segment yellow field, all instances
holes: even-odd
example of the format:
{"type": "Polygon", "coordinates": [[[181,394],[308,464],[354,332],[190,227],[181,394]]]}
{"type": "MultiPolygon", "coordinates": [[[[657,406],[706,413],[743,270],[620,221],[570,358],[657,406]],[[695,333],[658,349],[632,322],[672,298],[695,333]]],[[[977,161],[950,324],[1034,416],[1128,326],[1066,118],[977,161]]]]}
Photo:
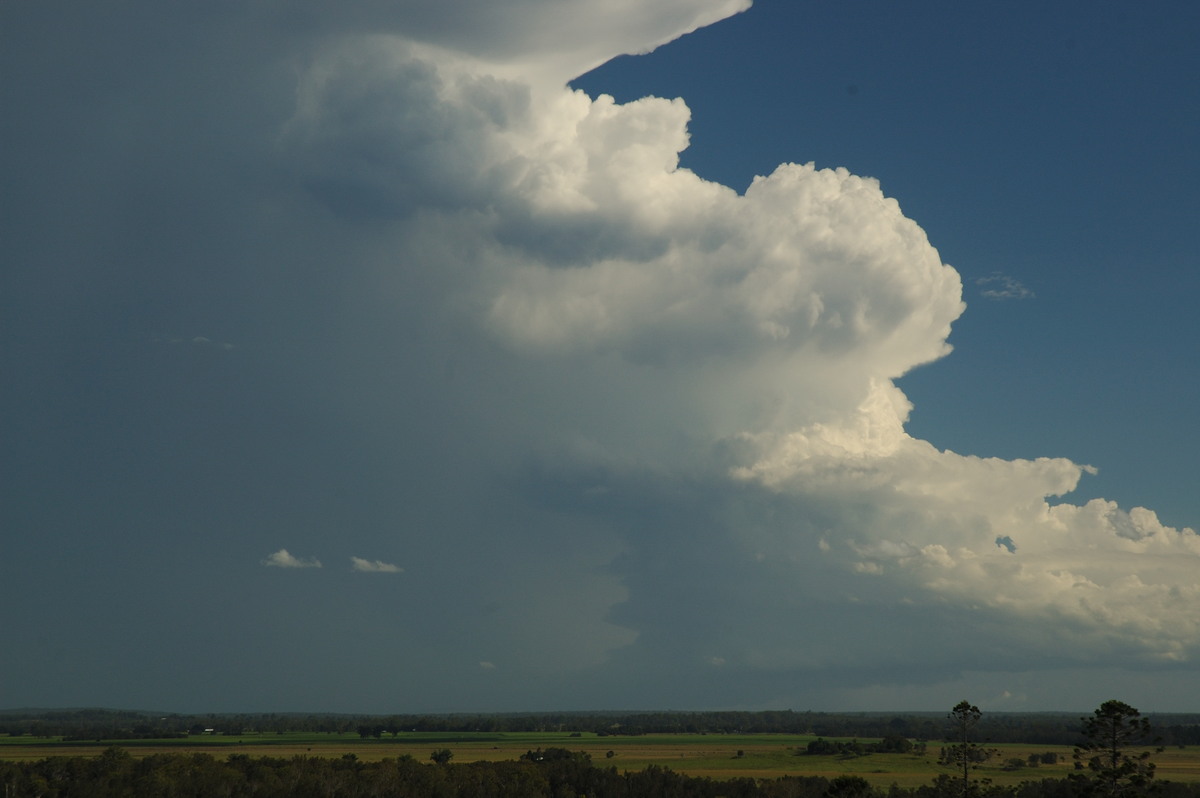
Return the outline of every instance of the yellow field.
{"type": "MultiPolygon", "coordinates": [[[[645,737],[598,737],[589,733],[581,737],[550,733],[495,735],[494,739],[431,741],[427,735],[412,741],[404,735],[367,741],[355,735],[320,735],[294,741],[272,735],[244,735],[238,740],[197,737],[169,745],[121,744],[122,748],[137,757],[163,753],[205,752],[222,759],[232,754],[289,758],[296,756],[340,757],[350,753],[367,762],[407,755],[425,762],[433,750],[447,748],[453,752],[453,763],[514,760],[534,748],[556,747],[589,753],[594,764],[633,772],[655,764],[688,775],[724,779],[739,777],[776,778],[786,775],[837,776],[846,774],[859,775],[878,787],[895,783],[905,788],[925,784],[949,770],[936,764],[937,743],[924,755],[878,753],[855,758],[797,755],[812,738],[793,735],[649,735],[645,737]]],[[[1010,744],[993,746],[1000,752],[974,774],[1000,784],[1065,777],[1074,771],[1071,747],[1010,744]],[[1005,770],[1002,765],[1008,760],[1048,751],[1059,753],[1058,764],[1005,770]]],[[[1171,749],[1153,755],[1159,780],[1200,781],[1200,747],[1171,749]]],[[[32,759],[50,756],[96,756],[110,744],[58,746],[36,741],[26,745],[8,740],[0,746],[0,759],[32,759]]]]}

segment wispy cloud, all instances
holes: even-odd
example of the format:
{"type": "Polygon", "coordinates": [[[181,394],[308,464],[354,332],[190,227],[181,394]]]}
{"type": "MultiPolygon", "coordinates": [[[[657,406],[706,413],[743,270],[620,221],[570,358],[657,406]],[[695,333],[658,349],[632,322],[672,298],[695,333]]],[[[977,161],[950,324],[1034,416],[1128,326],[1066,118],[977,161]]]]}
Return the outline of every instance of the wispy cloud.
{"type": "Polygon", "coordinates": [[[173,345],[188,344],[196,346],[209,347],[227,350],[231,350],[237,348],[235,344],[214,340],[205,336],[199,335],[190,337],[184,337],[162,336],[156,334],[150,338],[153,343],[173,345]]]}
{"type": "Polygon", "coordinates": [[[350,558],[353,570],[361,572],[384,573],[402,573],[404,569],[396,565],[377,560],[372,561],[357,557],[351,556],[350,558]]]}
{"type": "Polygon", "coordinates": [[[991,275],[975,279],[976,285],[980,287],[980,295],[993,300],[1026,299],[1035,298],[1033,291],[1014,278],[1001,272],[993,272],[991,275]]]}
{"type": "Polygon", "coordinates": [[[315,558],[298,558],[289,553],[286,549],[282,548],[261,561],[263,565],[270,567],[289,568],[321,568],[322,566],[319,560],[315,558]]]}

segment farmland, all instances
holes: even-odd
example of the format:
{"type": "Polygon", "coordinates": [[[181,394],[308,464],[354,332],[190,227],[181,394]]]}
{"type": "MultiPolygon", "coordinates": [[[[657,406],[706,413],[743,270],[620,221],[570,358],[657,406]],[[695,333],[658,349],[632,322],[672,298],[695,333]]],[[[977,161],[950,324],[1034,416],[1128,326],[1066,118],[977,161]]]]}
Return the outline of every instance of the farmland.
{"type": "MultiPolygon", "coordinates": [[[[587,753],[595,766],[614,767],[623,772],[638,771],[653,765],[691,776],[723,780],[742,777],[771,779],[791,775],[834,777],[842,775],[858,775],[879,788],[896,784],[907,789],[929,783],[949,770],[937,764],[937,743],[930,744],[926,753],[873,753],[860,756],[806,754],[805,748],[816,736],[791,734],[651,734],[631,736],[600,735],[590,732],[400,732],[364,737],[356,733],[287,732],[246,732],[234,735],[202,734],[179,738],[88,741],[65,741],[59,737],[37,738],[28,735],[0,737],[0,761],[30,760],[53,756],[96,756],[115,745],[137,757],[165,753],[207,753],[222,759],[232,754],[286,758],[297,757],[341,758],[350,755],[365,763],[406,756],[427,763],[432,750],[449,749],[455,763],[514,761],[533,749],[560,748],[587,753]]],[[[1035,744],[1005,743],[990,746],[997,752],[974,773],[999,785],[1014,785],[1024,781],[1062,778],[1073,772],[1072,747],[1035,744]],[[1030,754],[1058,753],[1058,763],[1016,767],[1015,760],[1028,761],[1030,754]]],[[[1200,747],[1173,747],[1154,755],[1160,780],[1200,782],[1200,747]]]]}

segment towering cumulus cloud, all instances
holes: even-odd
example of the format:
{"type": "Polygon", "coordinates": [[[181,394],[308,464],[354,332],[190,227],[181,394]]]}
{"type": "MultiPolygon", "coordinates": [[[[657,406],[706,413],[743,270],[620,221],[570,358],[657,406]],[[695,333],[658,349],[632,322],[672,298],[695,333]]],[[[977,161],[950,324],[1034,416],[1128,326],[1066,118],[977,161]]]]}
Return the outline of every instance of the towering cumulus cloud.
{"type": "MultiPolygon", "coordinates": [[[[222,430],[258,502],[235,527],[257,531],[273,514],[302,549],[367,572],[401,569],[351,556],[365,550],[405,564],[403,579],[354,580],[364,590],[409,590],[438,611],[436,621],[395,595],[368,604],[397,647],[378,656],[427,684],[440,674],[457,681],[435,696],[478,708],[502,691],[515,706],[802,705],[822,689],[953,681],[965,672],[1185,663],[1197,656],[1200,542],[1194,532],[1163,527],[1151,510],[1061,502],[1088,469],[1063,459],[1001,460],[940,451],[904,431],[911,405],[894,380],[949,353],[951,325],[963,311],[960,278],[874,179],[800,163],[782,165],[740,194],[678,166],[689,138],[686,100],[648,97],[626,105],[566,88],[570,79],[620,53],[638,53],[746,8],[749,0],[429,2],[251,3],[237,20],[215,6],[191,21],[179,54],[161,53],[175,80],[143,75],[133,86],[142,102],[105,105],[142,109],[125,148],[127,169],[84,175],[96,197],[118,182],[142,237],[117,266],[171,310],[154,319],[201,323],[240,345],[224,355],[257,361],[236,379],[213,357],[201,365],[224,398],[195,412],[242,414],[222,430]],[[359,531],[320,532],[309,518],[331,508],[359,531]]],[[[150,37],[176,24],[150,9],[143,22],[150,37]]],[[[327,569],[302,575],[309,593],[337,576],[327,569]]],[[[307,566],[280,549],[266,565],[307,566]]],[[[278,528],[244,533],[278,541],[278,528]]],[[[92,135],[115,136],[115,120],[92,135]]]]}
{"type": "Polygon", "coordinates": [[[614,53],[643,51],[669,35],[647,23],[682,22],[671,34],[738,8],[740,3],[680,4],[669,13],[593,4],[590,14],[537,31],[533,50],[486,54],[443,32],[430,43],[391,36],[351,37],[330,45],[308,69],[282,140],[306,171],[306,185],[335,212],[380,214],[407,226],[396,260],[422,259],[434,301],[447,305],[475,347],[495,347],[496,371],[484,378],[497,416],[516,429],[503,446],[535,467],[523,478],[621,539],[625,554],[613,568],[629,595],[610,617],[640,637],[622,655],[649,669],[717,661],[725,668],[821,669],[925,659],[954,668],[1016,666],[1036,654],[1056,663],[1181,660],[1195,653],[1199,541],[1191,531],[1163,528],[1149,510],[1124,511],[1100,500],[1081,507],[1045,501],[1074,490],[1084,468],[1064,460],[1002,461],[939,451],[903,431],[910,404],[892,380],[947,353],[950,325],[963,310],[959,277],[873,179],[787,163],[740,195],[677,166],[688,140],[685,102],[650,97],[625,105],[562,88],[575,70],[614,53]],[[907,644],[875,629],[889,613],[936,616],[976,642],[946,646],[919,633],[907,644]],[[797,619],[807,604],[845,622],[822,634],[797,619]],[[562,58],[575,47],[535,48],[552,42],[579,46],[583,61],[562,58]]]}

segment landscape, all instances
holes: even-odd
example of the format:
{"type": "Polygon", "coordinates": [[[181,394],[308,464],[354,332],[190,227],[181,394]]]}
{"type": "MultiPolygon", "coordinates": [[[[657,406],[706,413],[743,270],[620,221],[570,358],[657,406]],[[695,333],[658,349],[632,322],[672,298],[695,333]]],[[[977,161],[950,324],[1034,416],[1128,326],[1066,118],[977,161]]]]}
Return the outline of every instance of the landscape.
{"type": "Polygon", "coordinates": [[[964,700],[946,713],[683,712],[468,715],[315,715],[295,714],[187,715],[101,710],[0,710],[0,778],[7,798],[40,795],[239,795],[655,796],[784,796],[833,798],[973,796],[1007,798],[1137,795],[1200,796],[1200,714],[1144,716],[1123,701],[1107,701],[1088,718],[1059,713],[984,714],[964,700]]]}
{"type": "Polygon", "coordinates": [[[1197,488],[1200,297],[1200,1],[725,0],[160,0],[0,2],[0,731],[0,798],[1200,798],[1200,492],[1197,488]]]}

